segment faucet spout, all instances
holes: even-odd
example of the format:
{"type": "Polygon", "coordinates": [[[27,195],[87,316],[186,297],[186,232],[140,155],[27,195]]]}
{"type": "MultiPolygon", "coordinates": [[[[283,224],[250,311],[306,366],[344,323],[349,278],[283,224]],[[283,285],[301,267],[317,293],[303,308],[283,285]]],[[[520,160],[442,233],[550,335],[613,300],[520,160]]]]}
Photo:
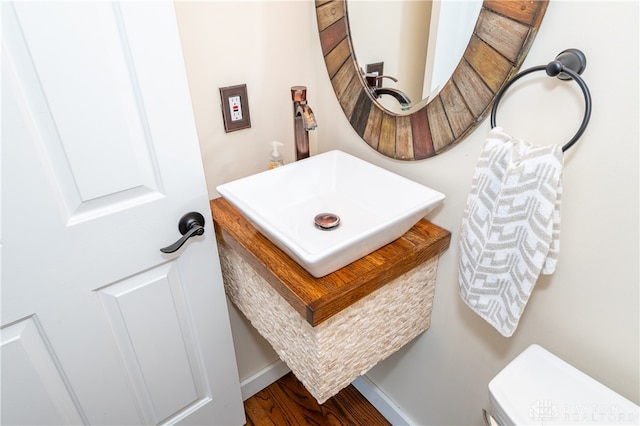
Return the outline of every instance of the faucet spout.
{"type": "Polygon", "coordinates": [[[382,95],[389,95],[394,97],[400,104],[402,110],[408,110],[410,107],[411,101],[409,97],[404,93],[398,89],[386,87],[380,88],[373,88],[372,93],[376,99],[382,95]]]}
{"type": "Polygon", "coordinates": [[[308,131],[313,130],[317,127],[317,123],[315,117],[311,108],[306,104],[299,103],[296,109],[296,116],[300,115],[303,119],[304,129],[308,131]]]}
{"type": "Polygon", "coordinates": [[[306,86],[294,86],[290,89],[293,102],[294,124],[295,161],[309,157],[309,140],[308,131],[313,130],[317,127],[316,118],[306,99],[306,86]]]}

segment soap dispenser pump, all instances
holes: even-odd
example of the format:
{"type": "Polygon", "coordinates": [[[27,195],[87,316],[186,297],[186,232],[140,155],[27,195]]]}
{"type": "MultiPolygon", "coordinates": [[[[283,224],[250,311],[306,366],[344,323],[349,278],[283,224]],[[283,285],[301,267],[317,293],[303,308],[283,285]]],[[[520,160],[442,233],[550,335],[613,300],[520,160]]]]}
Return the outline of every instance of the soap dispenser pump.
{"type": "Polygon", "coordinates": [[[268,170],[270,170],[284,165],[281,155],[278,148],[284,145],[280,142],[276,141],[272,141],[272,147],[271,158],[268,166],[268,170]]]}

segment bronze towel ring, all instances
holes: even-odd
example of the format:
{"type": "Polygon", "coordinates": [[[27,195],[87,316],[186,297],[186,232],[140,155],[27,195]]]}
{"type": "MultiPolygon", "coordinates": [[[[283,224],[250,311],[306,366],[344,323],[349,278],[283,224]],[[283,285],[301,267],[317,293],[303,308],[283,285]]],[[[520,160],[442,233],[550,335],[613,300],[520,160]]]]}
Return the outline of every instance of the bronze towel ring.
{"type": "Polygon", "coordinates": [[[585,98],[585,114],[581,126],[571,140],[562,147],[563,153],[567,150],[578,140],[585,130],[588,124],[592,109],[590,92],[586,84],[580,75],[584,70],[586,66],[586,58],[582,51],[575,49],[567,49],[560,53],[553,61],[546,65],[542,65],[529,68],[517,74],[497,93],[491,113],[491,128],[496,127],[496,113],[498,105],[503,95],[506,91],[514,82],[528,74],[538,71],[545,70],[548,76],[557,77],[562,80],[573,80],[580,86],[585,98]]]}

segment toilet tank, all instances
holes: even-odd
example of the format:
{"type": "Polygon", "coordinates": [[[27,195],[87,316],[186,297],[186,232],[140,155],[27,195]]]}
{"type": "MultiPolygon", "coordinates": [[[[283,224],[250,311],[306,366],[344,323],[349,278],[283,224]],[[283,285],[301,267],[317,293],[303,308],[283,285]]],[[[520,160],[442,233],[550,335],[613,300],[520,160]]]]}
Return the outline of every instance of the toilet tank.
{"type": "Polygon", "coordinates": [[[498,425],[582,425],[586,424],[615,425],[640,425],[640,407],[580,371],[538,345],[531,345],[492,379],[488,386],[491,408],[491,416],[498,425]]]}

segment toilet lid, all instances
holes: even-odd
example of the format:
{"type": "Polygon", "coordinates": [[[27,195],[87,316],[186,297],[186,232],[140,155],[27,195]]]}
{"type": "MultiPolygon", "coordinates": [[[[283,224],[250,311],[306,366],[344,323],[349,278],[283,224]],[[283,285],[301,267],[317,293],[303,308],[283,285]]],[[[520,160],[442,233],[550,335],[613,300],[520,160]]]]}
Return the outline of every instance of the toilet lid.
{"type": "Polygon", "coordinates": [[[489,392],[494,416],[500,424],[533,425],[574,424],[640,424],[640,407],[575,368],[538,345],[532,345],[523,352],[494,377],[489,384],[489,392]]]}

